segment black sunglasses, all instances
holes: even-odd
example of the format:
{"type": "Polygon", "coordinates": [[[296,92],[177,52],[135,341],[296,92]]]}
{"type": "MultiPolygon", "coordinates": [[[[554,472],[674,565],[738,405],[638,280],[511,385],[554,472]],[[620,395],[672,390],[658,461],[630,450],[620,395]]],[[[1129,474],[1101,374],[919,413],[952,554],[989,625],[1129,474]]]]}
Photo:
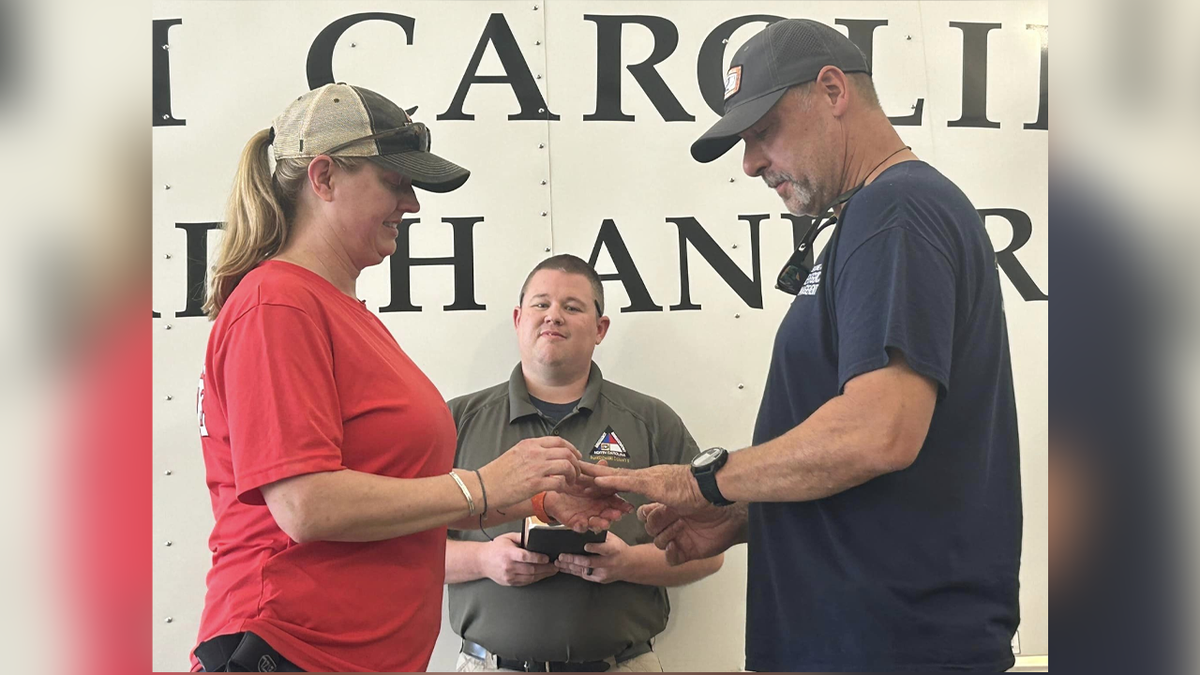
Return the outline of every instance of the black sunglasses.
{"type": "Polygon", "coordinates": [[[837,223],[837,216],[830,215],[823,220],[816,218],[797,248],[791,255],[778,275],[775,288],[793,296],[799,293],[811,271],[815,263],[813,244],[818,234],[824,229],[837,223]]]}
{"type": "Polygon", "coordinates": [[[822,215],[815,219],[807,232],[778,275],[775,288],[794,296],[799,294],[815,263],[813,247],[816,238],[821,231],[838,223],[836,208],[848,202],[864,185],[860,185],[838,196],[832,205],[822,211],[822,215]]]}
{"type": "Polygon", "coordinates": [[[324,154],[330,155],[345,148],[360,142],[370,140],[377,140],[379,147],[380,155],[396,154],[413,151],[420,152],[429,152],[431,147],[431,132],[423,123],[415,122],[408,122],[402,126],[354,139],[338,145],[328,150],[324,154]]]}

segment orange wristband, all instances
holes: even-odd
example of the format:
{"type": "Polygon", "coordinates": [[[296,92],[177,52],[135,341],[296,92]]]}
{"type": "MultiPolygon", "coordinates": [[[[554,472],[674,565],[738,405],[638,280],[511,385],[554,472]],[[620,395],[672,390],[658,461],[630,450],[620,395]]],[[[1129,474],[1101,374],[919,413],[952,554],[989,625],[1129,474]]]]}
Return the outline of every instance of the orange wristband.
{"type": "Polygon", "coordinates": [[[547,493],[542,491],[532,498],[532,503],[534,515],[543,522],[549,524],[555,524],[557,521],[546,513],[544,504],[547,493]]]}

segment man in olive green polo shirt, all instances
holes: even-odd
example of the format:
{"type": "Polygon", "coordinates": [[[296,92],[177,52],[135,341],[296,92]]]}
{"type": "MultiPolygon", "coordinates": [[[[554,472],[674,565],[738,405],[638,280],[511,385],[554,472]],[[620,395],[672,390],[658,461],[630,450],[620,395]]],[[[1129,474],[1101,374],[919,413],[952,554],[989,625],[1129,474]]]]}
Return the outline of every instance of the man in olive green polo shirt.
{"type": "MultiPolygon", "coordinates": [[[[521,521],[479,531],[450,531],[446,562],[450,620],[463,642],[458,671],[548,670],[645,672],[662,670],[649,642],[666,628],[669,606],[665,587],[687,584],[716,572],[724,561],[721,556],[671,567],[636,518],[625,518],[612,525],[605,543],[587,545],[591,555],[562,555],[557,561],[519,548],[521,521]]],[[[508,381],[449,402],[459,432],[455,467],[475,470],[523,439],[559,434],[578,448],[585,460],[628,469],[689,462],[699,449],[681,420],[664,402],[604,380],[591,356],[608,331],[610,320],[603,313],[603,287],[594,269],[577,256],[558,255],[541,262],[527,277],[513,316],[522,358],[508,381]]],[[[545,497],[547,512],[558,496],[552,492],[545,497]]],[[[645,502],[631,496],[635,507],[645,502]]]]}

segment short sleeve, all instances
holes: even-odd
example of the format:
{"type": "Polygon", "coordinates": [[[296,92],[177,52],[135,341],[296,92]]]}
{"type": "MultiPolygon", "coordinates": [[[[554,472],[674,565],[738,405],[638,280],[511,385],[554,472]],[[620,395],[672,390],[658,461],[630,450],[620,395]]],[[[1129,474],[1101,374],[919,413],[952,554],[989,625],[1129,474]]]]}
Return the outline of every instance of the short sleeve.
{"type": "Polygon", "coordinates": [[[658,464],[686,464],[699,454],[699,449],[697,444],[679,416],[667,405],[659,400],[656,411],[656,427],[653,438],[654,451],[653,458],[658,464]]]}
{"type": "Polygon", "coordinates": [[[921,235],[897,225],[875,234],[851,251],[835,272],[834,301],[837,334],[839,392],[853,377],[885,367],[889,362],[887,348],[899,350],[913,370],[936,381],[943,397],[949,388],[956,306],[956,284],[953,266],[947,256],[921,235]]]}
{"type": "Polygon", "coordinates": [[[259,488],[282,479],[300,475],[342,469],[342,421],[333,368],[333,353],[328,335],[301,309],[277,305],[259,305],[231,324],[220,364],[222,369],[235,487],[239,500],[248,504],[265,504],[259,488]]]}

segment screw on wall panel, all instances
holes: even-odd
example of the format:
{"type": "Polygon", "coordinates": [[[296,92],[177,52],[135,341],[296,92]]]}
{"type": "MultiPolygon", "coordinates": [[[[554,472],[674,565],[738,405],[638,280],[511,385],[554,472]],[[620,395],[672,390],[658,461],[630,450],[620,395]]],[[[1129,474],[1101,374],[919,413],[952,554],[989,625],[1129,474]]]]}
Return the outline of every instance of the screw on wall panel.
{"type": "Polygon", "coordinates": [[[543,108],[539,108],[538,112],[541,113],[545,113],[545,109],[543,108]]]}
{"type": "Polygon", "coordinates": [[[172,257],[170,253],[167,253],[163,255],[165,259],[171,259],[172,257]]]}
{"type": "Polygon", "coordinates": [[[172,328],[172,324],[168,324],[170,323],[164,325],[164,329],[167,330],[171,330],[172,328]]]}
{"type": "Polygon", "coordinates": [[[910,41],[913,39],[912,36],[913,35],[906,35],[905,37],[906,41],[910,41]]]}
{"type": "Polygon", "coordinates": [[[535,11],[537,11],[539,8],[539,6],[537,5],[533,5],[532,9],[535,11]]]}
{"type": "Polygon", "coordinates": [[[350,48],[356,48],[357,46],[358,45],[354,42],[352,42],[350,46],[352,47],[350,48]]]}
{"type": "Polygon", "coordinates": [[[163,120],[168,120],[170,119],[170,115],[168,114],[163,114],[162,117],[163,120]]]}
{"type": "Polygon", "coordinates": [[[731,248],[733,249],[737,249],[738,248],[738,244],[734,243],[736,244],[732,244],[731,248]]]}
{"type": "Polygon", "coordinates": [[[542,73],[541,75],[540,73],[536,75],[536,79],[540,80],[541,78],[542,80],[542,73]]]}
{"type": "Polygon", "coordinates": [[[169,50],[170,48],[169,44],[164,44],[160,47],[164,50],[169,50]]]}
{"type": "Polygon", "coordinates": [[[740,317],[740,313],[735,313],[734,317],[735,319],[739,319],[740,317]]]}
{"type": "Polygon", "coordinates": [[[728,39],[722,39],[722,44],[726,44],[728,43],[728,39]]]}
{"type": "Polygon", "coordinates": [[[735,181],[735,179],[731,177],[729,180],[730,183],[734,183],[735,181]]]}
{"type": "Polygon", "coordinates": [[[543,143],[539,143],[538,146],[539,149],[543,149],[545,146],[545,144],[543,143]]]}
{"type": "Polygon", "coordinates": [[[169,624],[173,622],[173,617],[172,617],[169,616],[164,619],[164,622],[169,624]]]}
{"type": "Polygon", "coordinates": [[[535,46],[539,46],[542,44],[540,40],[536,40],[535,42],[535,46]]]}
{"type": "Polygon", "coordinates": [[[549,214],[545,211],[543,211],[539,214],[544,217],[548,215],[549,214]]]}
{"type": "Polygon", "coordinates": [[[173,400],[173,396],[171,395],[167,395],[164,397],[166,401],[170,401],[173,400]]]}
{"type": "Polygon", "coordinates": [[[547,185],[547,181],[545,180],[541,180],[540,183],[542,186],[547,185]]]}
{"type": "Polygon", "coordinates": [[[169,469],[164,471],[164,475],[169,476],[171,476],[173,472],[169,469]]]}
{"type": "Polygon", "coordinates": [[[546,252],[551,252],[551,247],[545,247],[544,250],[546,252]]]}
{"type": "Polygon", "coordinates": [[[165,547],[166,546],[169,547],[173,545],[173,542],[170,540],[168,540],[164,542],[165,547]]]}
{"type": "Polygon", "coordinates": [[[172,189],[172,185],[170,184],[165,184],[164,187],[165,190],[169,190],[172,189]]]}
{"type": "Polygon", "coordinates": [[[744,389],[744,384],[739,383],[737,386],[739,390],[744,389]]]}

